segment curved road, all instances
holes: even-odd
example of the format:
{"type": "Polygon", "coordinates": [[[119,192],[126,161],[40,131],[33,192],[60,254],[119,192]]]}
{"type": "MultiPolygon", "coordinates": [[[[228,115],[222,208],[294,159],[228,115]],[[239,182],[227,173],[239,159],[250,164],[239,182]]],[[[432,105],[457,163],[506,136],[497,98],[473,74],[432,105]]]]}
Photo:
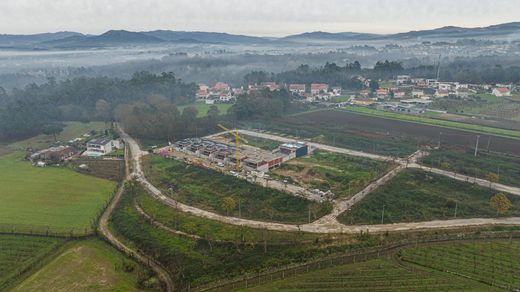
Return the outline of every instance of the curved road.
{"type": "Polygon", "coordinates": [[[127,177],[120,186],[113,198],[110,204],[106,209],[100,218],[100,220],[98,229],[101,235],[104,237],[116,247],[125,253],[135,258],[140,262],[149,267],[155,272],[158,277],[166,286],[167,291],[173,291],[174,285],[173,281],[166,270],[163,268],[152,259],[127,246],[112,234],[108,226],[109,218],[123,195],[124,189],[124,183],[129,180],[130,176],[128,174],[128,148],[125,148],[126,171],[127,177]]]}
{"type": "MultiPolygon", "coordinates": [[[[482,218],[441,220],[422,222],[401,223],[374,225],[344,225],[339,223],[335,218],[335,214],[342,210],[337,210],[332,214],[327,215],[310,224],[296,225],[268,222],[259,221],[225,216],[204,210],[178,202],[171,198],[162,194],[160,190],[151,184],[146,178],[140,164],[141,156],[148,154],[141,150],[137,142],[121,129],[121,136],[130,147],[134,164],[134,171],[133,175],[149,192],[154,197],[164,204],[177,209],[181,211],[205,218],[218,221],[229,224],[279,231],[302,231],[314,233],[358,233],[362,231],[374,232],[397,231],[423,229],[442,228],[499,224],[510,225],[520,225],[520,217],[500,218],[482,218]]],[[[314,143],[313,146],[321,149],[353,155],[367,157],[382,160],[388,160],[392,158],[361,152],[314,143]]],[[[409,167],[417,167],[416,159],[421,153],[417,152],[410,160],[400,160],[400,165],[399,169],[409,167]]],[[[371,190],[380,185],[388,180],[389,173],[367,187],[371,190]]],[[[277,137],[275,140],[282,141],[284,140],[291,141],[293,140],[262,133],[257,133],[257,137],[264,137],[270,139],[277,137]]],[[[341,205],[341,209],[348,209],[354,202],[349,200],[341,205]]],[[[520,194],[520,188],[513,188],[513,194],[520,194]]],[[[451,176],[452,175],[441,170],[438,174],[451,176]]],[[[245,134],[250,135],[257,132],[247,131],[241,131],[245,134]]],[[[366,195],[369,192],[365,192],[362,196],[366,195]]],[[[491,186],[497,187],[495,183],[491,186]]],[[[356,201],[360,200],[359,196],[356,201]]]]}

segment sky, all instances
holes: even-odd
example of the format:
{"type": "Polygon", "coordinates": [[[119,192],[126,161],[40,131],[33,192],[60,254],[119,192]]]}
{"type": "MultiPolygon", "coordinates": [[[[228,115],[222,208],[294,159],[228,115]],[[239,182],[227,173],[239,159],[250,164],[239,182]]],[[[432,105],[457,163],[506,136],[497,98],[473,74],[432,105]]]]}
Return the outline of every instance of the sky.
{"type": "Polygon", "coordinates": [[[392,33],[435,28],[450,25],[469,27],[475,27],[515,21],[520,21],[520,0],[0,0],[0,34],[25,34],[61,31],[74,31],[91,34],[99,34],[112,29],[123,29],[135,31],[144,31],[160,29],[195,31],[213,31],[262,36],[282,36],[310,31],[392,33]]]}

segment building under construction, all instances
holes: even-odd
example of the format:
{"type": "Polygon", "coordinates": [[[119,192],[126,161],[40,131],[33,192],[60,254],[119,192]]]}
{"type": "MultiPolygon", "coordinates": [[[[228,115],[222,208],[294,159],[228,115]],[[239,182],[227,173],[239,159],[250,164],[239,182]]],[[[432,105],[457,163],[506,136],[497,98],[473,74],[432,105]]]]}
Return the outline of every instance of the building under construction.
{"type": "Polygon", "coordinates": [[[280,145],[280,147],[272,152],[246,145],[241,145],[238,152],[236,146],[230,143],[229,144],[204,138],[188,138],[176,142],[171,146],[172,150],[182,152],[223,165],[236,166],[238,157],[240,164],[244,169],[265,172],[271,169],[281,166],[283,162],[293,158],[302,156],[309,153],[308,145],[304,143],[298,142],[280,145]]]}

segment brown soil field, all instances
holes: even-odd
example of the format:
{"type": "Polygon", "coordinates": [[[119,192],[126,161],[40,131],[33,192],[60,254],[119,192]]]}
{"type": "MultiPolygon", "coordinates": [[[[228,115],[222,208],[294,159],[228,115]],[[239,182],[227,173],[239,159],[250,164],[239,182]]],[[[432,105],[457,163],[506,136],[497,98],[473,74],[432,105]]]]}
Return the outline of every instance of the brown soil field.
{"type": "MultiPolygon", "coordinates": [[[[461,130],[440,127],[390,119],[353,113],[344,111],[334,110],[323,110],[289,116],[283,119],[283,122],[299,125],[303,128],[307,125],[324,129],[329,129],[333,131],[349,133],[362,132],[372,132],[381,136],[393,137],[404,137],[416,139],[421,142],[436,146],[441,136],[441,145],[462,148],[474,148],[477,138],[477,134],[461,130]]],[[[480,134],[479,148],[487,151],[489,143],[489,151],[520,155],[520,140],[485,134],[480,134]]]]}

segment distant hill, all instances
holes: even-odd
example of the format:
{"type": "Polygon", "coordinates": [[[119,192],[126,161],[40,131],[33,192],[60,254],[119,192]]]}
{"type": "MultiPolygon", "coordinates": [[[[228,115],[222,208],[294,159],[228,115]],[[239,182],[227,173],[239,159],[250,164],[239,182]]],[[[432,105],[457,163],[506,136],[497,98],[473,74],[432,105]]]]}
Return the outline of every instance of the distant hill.
{"type": "Polygon", "coordinates": [[[376,38],[381,37],[381,35],[365,33],[348,32],[334,33],[325,32],[319,31],[313,32],[308,32],[300,34],[287,36],[279,39],[279,41],[310,41],[314,40],[331,41],[337,41],[358,40],[372,39],[376,38]]]}
{"type": "Polygon", "coordinates": [[[113,46],[137,44],[145,44],[162,43],[164,40],[138,32],[133,32],[122,30],[111,30],[97,36],[92,36],[78,35],[55,40],[52,40],[39,43],[39,45],[46,47],[68,48],[83,47],[98,47],[113,46]]]}
{"type": "Polygon", "coordinates": [[[17,46],[21,46],[34,44],[42,42],[57,40],[66,38],[70,37],[74,37],[83,36],[83,34],[75,32],[68,32],[64,31],[66,32],[46,33],[26,35],[1,34],[0,35],[0,46],[3,47],[13,46],[13,47],[17,46]]]}
{"type": "Polygon", "coordinates": [[[160,30],[156,30],[154,31],[142,32],[143,34],[161,39],[165,41],[177,42],[180,41],[186,42],[190,40],[194,42],[205,43],[243,43],[241,44],[250,43],[263,43],[269,41],[269,40],[265,38],[241,35],[237,35],[225,33],[211,32],[192,32],[182,31],[160,30]]]}
{"type": "Polygon", "coordinates": [[[27,35],[0,35],[0,48],[50,49],[55,48],[87,48],[152,44],[177,43],[250,44],[268,44],[330,42],[363,41],[401,41],[455,39],[463,38],[486,39],[502,39],[515,40],[520,39],[520,21],[484,27],[468,28],[449,26],[428,30],[413,31],[386,35],[366,33],[348,32],[333,33],[320,31],[310,32],[278,38],[269,38],[213,32],[160,30],[140,32],[135,32],[123,30],[111,30],[99,35],[86,35],[75,32],[62,32],[27,35]]]}
{"type": "Polygon", "coordinates": [[[440,28],[428,30],[413,31],[401,33],[385,35],[365,33],[345,32],[336,33],[320,32],[310,32],[289,36],[279,39],[285,41],[303,42],[312,41],[347,41],[364,40],[368,41],[373,40],[393,40],[397,41],[401,40],[420,39],[460,38],[483,38],[490,39],[510,36],[514,36],[520,39],[520,22],[514,22],[490,26],[486,27],[467,28],[452,26],[448,26],[440,28]]]}

